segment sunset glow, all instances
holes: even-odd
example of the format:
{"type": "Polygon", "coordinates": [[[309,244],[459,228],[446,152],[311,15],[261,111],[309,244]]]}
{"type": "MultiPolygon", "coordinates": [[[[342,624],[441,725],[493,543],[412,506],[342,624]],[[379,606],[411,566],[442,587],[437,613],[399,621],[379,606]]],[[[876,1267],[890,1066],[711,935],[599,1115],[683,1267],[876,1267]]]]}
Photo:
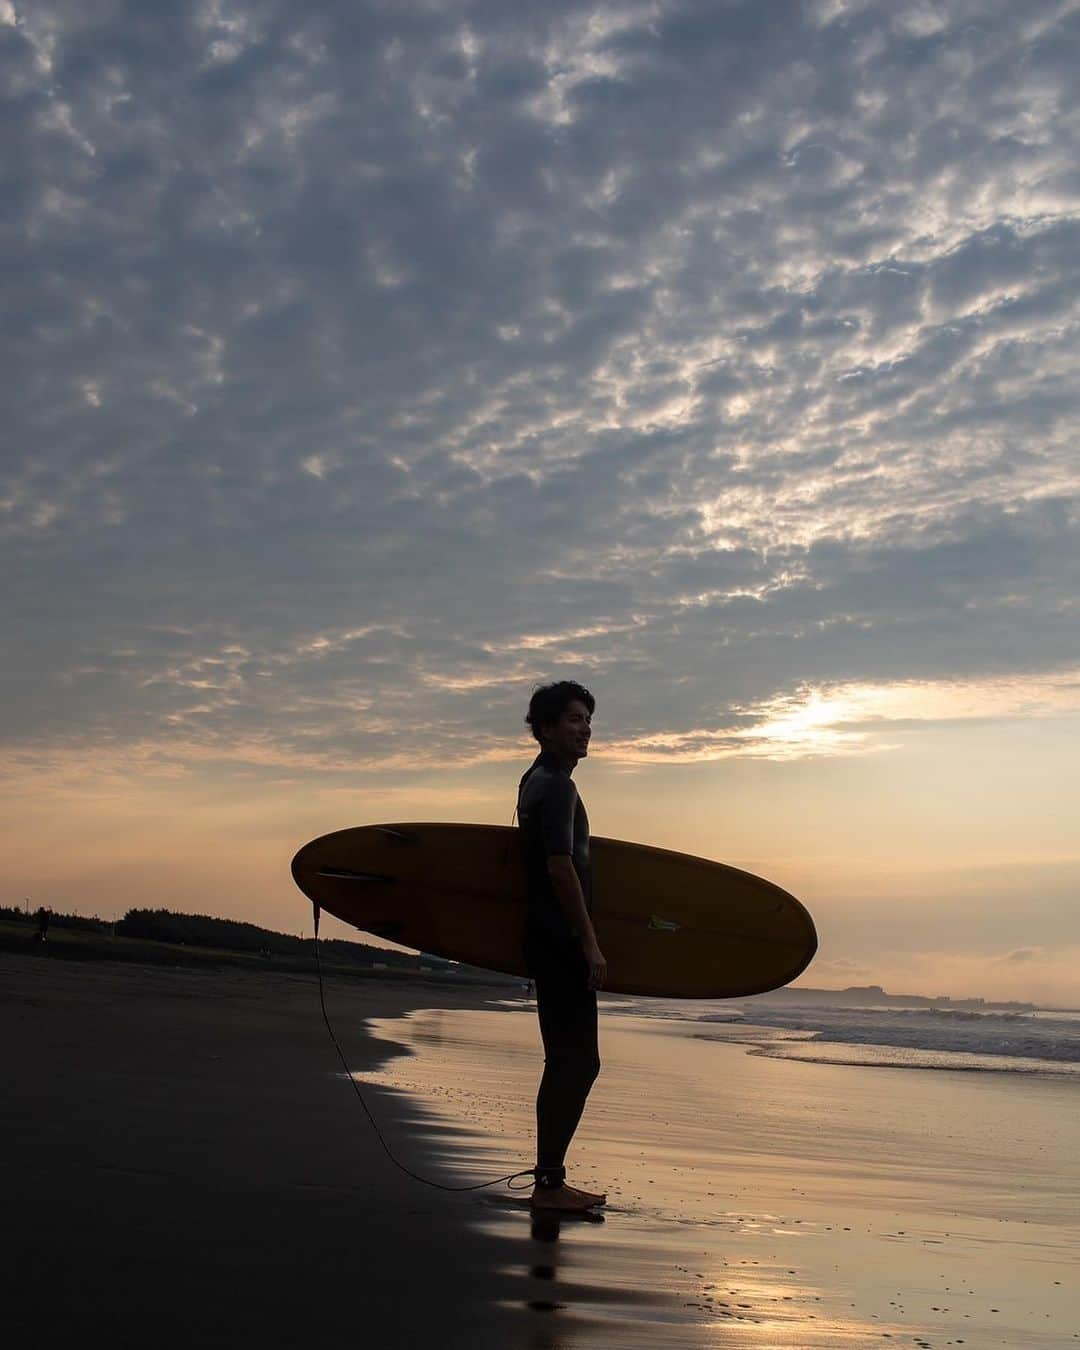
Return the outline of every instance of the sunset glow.
{"type": "Polygon", "coordinates": [[[1080,580],[1075,15],[1060,3],[920,4],[564,4],[528,7],[179,4],[133,39],[124,10],[0,0],[11,148],[5,232],[5,446],[0,475],[5,654],[1,669],[6,904],[110,915],[150,902],[298,931],[309,919],[287,863],[306,838],[354,823],[425,818],[510,823],[516,783],[535,750],[522,719],[534,684],[572,676],[597,695],[594,747],[577,775],[596,832],[702,853],[774,877],[813,908],[823,940],[807,980],[1079,1002],[1080,580]]]}

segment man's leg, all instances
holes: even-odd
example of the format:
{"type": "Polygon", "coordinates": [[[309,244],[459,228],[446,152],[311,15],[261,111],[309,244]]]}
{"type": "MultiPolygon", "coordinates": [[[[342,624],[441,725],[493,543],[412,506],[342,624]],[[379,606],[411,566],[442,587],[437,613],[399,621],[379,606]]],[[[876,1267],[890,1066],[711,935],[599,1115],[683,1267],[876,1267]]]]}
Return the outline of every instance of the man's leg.
{"type": "Polygon", "coordinates": [[[537,1097],[537,1189],[533,1201],[547,1201],[558,1207],[583,1208],[582,1202],[601,1203],[604,1197],[565,1186],[565,1155],[579,1122],[592,1085],[600,1069],[597,1033],[597,1003],[595,991],[588,988],[588,972],[579,950],[566,962],[546,964],[536,972],[537,1007],[545,1055],[545,1066],[537,1097]]]}

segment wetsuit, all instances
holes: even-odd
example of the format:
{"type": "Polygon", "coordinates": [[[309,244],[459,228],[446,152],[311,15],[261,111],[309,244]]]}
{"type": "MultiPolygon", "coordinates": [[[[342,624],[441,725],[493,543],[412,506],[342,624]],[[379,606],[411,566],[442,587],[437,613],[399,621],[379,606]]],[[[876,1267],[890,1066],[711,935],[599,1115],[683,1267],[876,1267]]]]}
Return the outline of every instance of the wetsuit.
{"type": "Polygon", "coordinates": [[[588,988],[589,970],[581,941],[561,905],[546,867],[550,856],[569,855],[581,885],[587,910],[591,913],[588,817],[570,775],[551,752],[543,751],[520,781],[518,800],[519,837],[526,881],[527,908],[523,942],[524,961],[535,985],[545,1064],[537,1099],[538,1145],[536,1179],[541,1186],[559,1186],[565,1178],[564,1159],[600,1065],[597,1042],[597,1003],[595,991],[588,988]]]}

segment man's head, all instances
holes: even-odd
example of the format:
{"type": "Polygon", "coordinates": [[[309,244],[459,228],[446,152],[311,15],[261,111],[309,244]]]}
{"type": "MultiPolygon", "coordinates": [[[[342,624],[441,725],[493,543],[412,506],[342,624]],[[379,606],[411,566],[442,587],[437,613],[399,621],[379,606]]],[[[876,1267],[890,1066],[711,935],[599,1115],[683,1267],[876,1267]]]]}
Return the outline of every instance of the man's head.
{"type": "Polygon", "coordinates": [[[571,766],[587,755],[591,729],[591,717],[595,707],[595,699],[587,689],[574,681],[563,681],[538,688],[533,693],[525,719],[536,739],[544,749],[553,752],[564,762],[571,766]]]}

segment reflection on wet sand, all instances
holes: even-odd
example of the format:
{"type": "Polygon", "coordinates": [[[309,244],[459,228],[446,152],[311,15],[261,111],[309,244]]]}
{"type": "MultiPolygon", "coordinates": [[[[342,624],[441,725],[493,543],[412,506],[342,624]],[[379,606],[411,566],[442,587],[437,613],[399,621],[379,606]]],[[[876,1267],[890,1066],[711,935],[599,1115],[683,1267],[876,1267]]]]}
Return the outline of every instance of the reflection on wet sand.
{"type": "MultiPolygon", "coordinates": [[[[602,1021],[603,1069],[567,1163],[573,1183],[609,1192],[609,1203],[597,1222],[531,1213],[524,1197],[481,1192],[473,1201],[475,1223],[502,1240],[515,1274],[526,1279],[526,1308],[537,1320],[532,1345],[549,1348],[670,1345],[762,1350],[881,1345],[886,1339],[924,1347],[978,1346],[980,1350],[1056,1350],[1075,1341],[1080,1312],[1071,1276],[1080,1194],[1080,1127],[1073,1085],[1057,1081],[832,1066],[749,1056],[741,1046],[681,1035],[672,1025],[621,1016],[602,1021]]],[[[390,1063],[377,1081],[415,1096],[437,1114],[429,1142],[456,1174],[474,1179],[529,1165],[540,1054],[534,1016],[522,1009],[418,1012],[373,1028],[415,1051],[390,1063]]]]}
{"type": "MultiPolygon", "coordinates": [[[[674,1262],[666,1283],[658,1262],[639,1259],[625,1263],[625,1277],[602,1282],[573,1277],[573,1264],[560,1265],[558,1255],[566,1255],[566,1244],[556,1247],[566,1226],[546,1219],[531,1225],[531,1243],[548,1247],[551,1259],[530,1265],[529,1278],[547,1285],[526,1303],[531,1311],[562,1314],[565,1326],[546,1325],[532,1345],[548,1347],[669,1344],[728,1347],[732,1350],[770,1350],[774,1347],[823,1347],[864,1346],[885,1336],[900,1336],[904,1329],[890,1320],[862,1321],[852,1316],[831,1316],[809,1308],[823,1298],[814,1288],[791,1280],[795,1270],[762,1269],[750,1277],[740,1274],[734,1283],[728,1270],[710,1271],[704,1252],[694,1263],[703,1269],[674,1262]],[[656,1288],[641,1288],[631,1281],[647,1277],[651,1265],[656,1288]],[[671,1288],[682,1282],[682,1291],[671,1288]]],[[[586,1272],[594,1271],[610,1253],[583,1253],[586,1272]]],[[[615,1242],[614,1254],[626,1256],[625,1243],[615,1242]]]]}
{"type": "MultiPolygon", "coordinates": [[[[523,1310],[536,1319],[529,1343],[548,1348],[669,1345],[761,1350],[880,1345],[886,1339],[924,1347],[967,1346],[1057,1350],[1074,1339],[1078,1310],[1069,1275],[1080,1180],[1080,1143],[1070,1086],[1059,1082],[971,1080],[970,1076],[844,1068],[747,1056],[743,1047],[680,1036],[621,1017],[604,1025],[604,1069],[568,1162],[574,1183],[609,1192],[609,1205],[594,1221],[531,1212],[524,1196],[482,1193],[471,1201],[474,1222],[505,1245],[507,1270],[523,1281],[523,1310]]],[[[534,1020],[518,1011],[440,1011],[377,1026],[416,1052],[396,1059],[377,1081],[410,1093],[437,1113],[430,1144],[463,1180],[495,1175],[530,1161],[533,1100],[540,1062],[534,1020]]]]}

